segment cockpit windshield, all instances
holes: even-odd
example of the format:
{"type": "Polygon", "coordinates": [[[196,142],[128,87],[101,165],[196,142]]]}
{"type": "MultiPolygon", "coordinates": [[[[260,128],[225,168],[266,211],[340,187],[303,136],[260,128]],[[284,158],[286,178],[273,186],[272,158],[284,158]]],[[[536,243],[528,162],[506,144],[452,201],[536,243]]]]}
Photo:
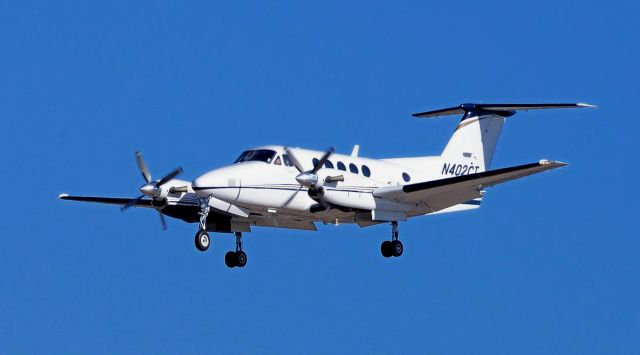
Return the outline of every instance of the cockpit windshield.
{"type": "Polygon", "coordinates": [[[240,163],[252,161],[261,161],[270,164],[274,158],[276,154],[276,152],[272,150],[261,149],[259,150],[249,150],[242,153],[238,159],[233,163],[240,163]]]}

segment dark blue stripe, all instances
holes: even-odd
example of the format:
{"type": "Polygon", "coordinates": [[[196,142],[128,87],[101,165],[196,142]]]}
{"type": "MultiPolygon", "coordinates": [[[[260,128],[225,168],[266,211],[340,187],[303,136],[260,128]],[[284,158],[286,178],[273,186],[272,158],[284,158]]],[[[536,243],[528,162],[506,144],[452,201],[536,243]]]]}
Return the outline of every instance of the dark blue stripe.
{"type": "Polygon", "coordinates": [[[462,204],[473,205],[480,205],[482,201],[470,200],[465,202],[462,204]]]}
{"type": "MultiPolygon", "coordinates": [[[[275,190],[296,191],[307,191],[307,188],[302,188],[298,187],[294,188],[274,187],[259,187],[243,186],[238,187],[192,187],[195,191],[206,190],[234,189],[264,189],[275,190]]],[[[342,189],[337,189],[324,187],[326,189],[331,191],[346,192],[370,193],[371,193],[371,190],[364,190],[342,189]]]]}

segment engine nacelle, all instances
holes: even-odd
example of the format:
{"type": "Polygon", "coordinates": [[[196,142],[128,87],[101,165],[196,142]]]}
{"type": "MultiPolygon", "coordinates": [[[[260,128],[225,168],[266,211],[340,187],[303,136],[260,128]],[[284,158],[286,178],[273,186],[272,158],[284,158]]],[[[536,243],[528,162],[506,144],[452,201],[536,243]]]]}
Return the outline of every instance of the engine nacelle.
{"type": "Polygon", "coordinates": [[[161,186],[154,189],[154,199],[165,200],[168,196],[170,187],[165,185],[163,186],[161,186]]]}
{"type": "Polygon", "coordinates": [[[156,186],[159,181],[153,181],[145,184],[140,187],[140,191],[146,196],[151,198],[155,200],[166,200],[170,195],[173,197],[180,197],[184,193],[188,192],[190,189],[189,183],[185,181],[174,179],[160,186],[156,186]]]}
{"type": "Polygon", "coordinates": [[[324,188],[320,186],[321,187],[317,187],[313,186],[315,187],[310,187],[308,190],[308,194],[310,198],[317,202],[320,202],[324,196],[325,192],[324,188]]]}
{"type": "Polygon", "coordinates": [[[157,198],[153,198],[151,203],[153,207],[159,210],[164,209],[168,204],[168,199],[164,198],[160,198],[160,199],[157,198]]]}

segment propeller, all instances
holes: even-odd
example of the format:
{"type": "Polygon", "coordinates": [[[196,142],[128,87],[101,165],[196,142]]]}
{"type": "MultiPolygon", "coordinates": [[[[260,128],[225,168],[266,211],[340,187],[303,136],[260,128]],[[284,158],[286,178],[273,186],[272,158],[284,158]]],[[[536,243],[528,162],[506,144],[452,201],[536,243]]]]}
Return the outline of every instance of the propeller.
{"type": "MultiPolygon", "coordinates": [[[[146,183],[139,188],[142,193],[139,197],[130,200],[128,204],[124,205],[120,210],[124,211],[135,205],[139,202],[146,196],[150,197],[155,201],[159,200],[166,201],[166,196],[165,192],[173,193],[178,192],[186,192],[187,187],[172,187],[168,190],[163,190],[162,186],[182,173],[184,171],[180,167],[173,170],[159,180],[153,180],[141,153],[138,150],[135,154],[137,164],[142,176],[146,183]]],[[[157,206],[156,209],[159,214],[163,230],[167,230],[167,225],[164,217],[160,210],[157,206]]]]}
{"type": "Polygon", "coordinates": [[[318,180],[317,173],[324,165],[328,159],[333,153],[334,151],[333,147],[330,147],[325,153],[319,161],[315,165],[312,170],[305,171],[299,161],[294,154],[289,148],[285,148],[286,153],[293,164],[300,173],[300,174],[296,176],[296,179],[300,185],[311,188],[317,186],[318,180]]]}
{"type": "MultiPolygon", "coordinates": [[[[334,151],[333,147],[329,148],[315,165],[312,170],[305,171],[293,152],[288,147],[284,149],[290,160],[299,172],[299,173],[296,177],[296,181],[303,187],[308,187],[308,196],[325,207],[321,198],[324,193],[324,189],[318,185],[318,178],[317,173],[325,164],[334,151]]],[[[344,176],[340,175],[340,176],[328,177],[324,180],[327,182],[344,181],[344,176]]],[[[293,198],[294,194],[287,202],[285,205],[289,203],[293,198]]]]}

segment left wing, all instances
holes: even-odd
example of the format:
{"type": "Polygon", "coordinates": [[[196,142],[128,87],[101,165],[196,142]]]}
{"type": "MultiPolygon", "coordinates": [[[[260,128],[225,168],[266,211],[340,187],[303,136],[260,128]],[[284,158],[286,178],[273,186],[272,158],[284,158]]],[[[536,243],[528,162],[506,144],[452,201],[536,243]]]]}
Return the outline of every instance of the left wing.
{"type": "MultiPolygon", "coordinates": [[[[73,196],[66,194],[60,194],[59,198],[63,200],[68,200],[85,202],[89,202],[109,204],[124,206],[137,200],[134,198],[117,198],[109,197],[87,196],[73,196]]],[[[145,207],[149,208],[153,207],[151,200],[141,199],[131,206],[140,207],[145,207]]]]}
{"type": "MultiPolygon", "coordinates": [[[[165,206],[158,206],[158,202],[150,199],[139,199],[91,196],[73,196],[66,194],[59,195],[59,199],[86,202],[99,203],[125,206],[149,208],[161,208],[164,214],[177,218],[190,221],[194,221],[198,219],[199,203],[195,194],[191,193],[187,193],[177,198],[168,198],[165,206]]],[[[225,202],[211,197],[209,200],[209,206],[215,211],[223,215],[244,218],[248,217],[250,212],[248,209],[225,202]]]]}
{"type": "Polygon", "coordinates": [[[541,162],[493,170],[472,174],[437,180],[399,186],[382,187],[372,191],[375,197],[386,199],[401,203],[426,205],[432,213],[482,196],[482,188],[490,187],[498,184],[567,165],[566,163],[543,160],[541,162]]]}

